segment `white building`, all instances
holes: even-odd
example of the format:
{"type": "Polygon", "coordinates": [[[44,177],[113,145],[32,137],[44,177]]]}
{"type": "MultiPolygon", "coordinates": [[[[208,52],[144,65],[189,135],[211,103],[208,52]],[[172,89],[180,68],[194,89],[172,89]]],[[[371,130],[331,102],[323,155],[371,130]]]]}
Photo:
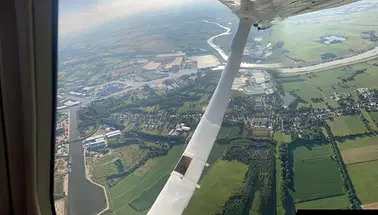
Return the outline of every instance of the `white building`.
{"type": "Polygon", "coordinates": [[[106,138],[109,139],[117,138],[121,136],[121,131],[119,130],[114,130],[116,131],[109,132],[105,134],[106,138]]]}
{"type": "Polygon", "coordinates": [[[97,139],[93,142],[89,143],[88,148],[90,150],[95,150],[101,148],[106,147],[106,143],[104,138],[100,138],[98,139],[97,139]]]}
{"type": "Polygon", "coordinates": [[[97,136],[93,136],[85,139],[85,142],[88,143],[95,142],[97,138],[98,139],[104,138],[104,135],[95,135],[97,136]]]}

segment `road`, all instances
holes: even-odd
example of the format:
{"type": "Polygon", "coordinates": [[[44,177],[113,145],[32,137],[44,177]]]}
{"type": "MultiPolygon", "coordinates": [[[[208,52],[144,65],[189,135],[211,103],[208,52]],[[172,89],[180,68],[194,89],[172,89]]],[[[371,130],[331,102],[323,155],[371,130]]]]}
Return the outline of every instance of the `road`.
{"type": "MultiPolygon", "coordinates": [[[[272,69],[284,74],[299,74],[303,73],[316,72],[320,71],[339,67],[353,64],[376,58],[378,57],[378,46],[373,49],[357,55],[338,60],[322,63],[316,65],[303,67],[299,68],[287,68],[283,67],[279,64],[254,64],[242,62],[241,67],[245,69],[251,68],[258,69],[272,69]]],[[[217,45],[213,43],[213,39],[221,36],[230,34],[230,28],[229,28],[218,23],[204,20],[202,21],[210,24],[214,24],[226,30],[225,32],[219,34],[212,37],[208,39],[207,43],[218,52],[218,53],[226,62],[228,57],[226,53],[217,45]]]]}

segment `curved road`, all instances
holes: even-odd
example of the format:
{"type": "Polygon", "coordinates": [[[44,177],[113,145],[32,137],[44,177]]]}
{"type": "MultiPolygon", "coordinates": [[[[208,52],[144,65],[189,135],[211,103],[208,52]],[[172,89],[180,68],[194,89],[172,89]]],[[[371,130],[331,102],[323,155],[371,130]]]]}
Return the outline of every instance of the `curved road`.
{"type": "MultiPolygon", "coordinates": [[[[326,69],[330,69],[353,64],[373,59],[378,57],[378,46],[373,49],[357,55],[338,60],[322,63],[316,65],[303,67],[299,68],[300,67],[294,68],[284,68],[279,64],[260,64],[242,63],[240,68],[270,69],[274,69],[281,73],[288,74],[304,73],[321,71],[326,69]]],[[[231,29],[227,27],[215,22],[211,22],[206,20],[202,20],[203,22],[217,25],[222,28],[226,30],[225,32],[221,33],[210,38],[207,41],[208,44],[217,51],[220,56],[227,62],[228,57],[226,53],[217,45],[213,43],[214,39],[221,36],[230,34],[231,29]]]]}

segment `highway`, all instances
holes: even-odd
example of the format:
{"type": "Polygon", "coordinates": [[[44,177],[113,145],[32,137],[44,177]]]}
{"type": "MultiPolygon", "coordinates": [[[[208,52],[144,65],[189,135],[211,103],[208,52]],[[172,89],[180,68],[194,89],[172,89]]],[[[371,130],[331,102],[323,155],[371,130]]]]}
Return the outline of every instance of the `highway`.
{"type": "MultiPolygon", "coordinates": [[[[378,46],[373,49],[360,54],[348,57],[338,60],[322,63],[316,65],[310,66],[291,68],[287,68],[283,67],[279,64],[254,64],[242,62],[241,68],[246,69],[272,69],[284,74],[299,74],[303,73],[316,72],[320,71],[339,67],[358,63],[373,59],[378,57],[378,46]]],[[[207,42],[213,49],[217,51],[219,55],[223,58],[223,60],[227,61],[228,56],[218,45],[214,44],[213,39],[221,36],[230,34],[231,29],[218,23],[205,20],[202,20],[203,22],[216,25],[226,30],[225,32],[219,34],[209,38],[207,42]]],[[[219,69],[223,69],[220,66],[219,69]]]]}

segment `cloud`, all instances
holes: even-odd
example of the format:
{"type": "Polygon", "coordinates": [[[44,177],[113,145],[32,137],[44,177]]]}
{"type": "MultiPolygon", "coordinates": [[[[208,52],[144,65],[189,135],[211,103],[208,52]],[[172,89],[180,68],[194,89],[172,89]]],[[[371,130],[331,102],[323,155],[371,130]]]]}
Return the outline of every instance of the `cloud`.
{"type": "MultiPolygon", "coordinates": [[[[112,0],[94,4],[90,4],[87,8],[77,11],[70,12],[65,8],[64,13],[61,13],[59,20],[59,33],[63,34],[80,30],[94,26],[105,22],[112,19],[127,16],[133,15],[141,13],[146,13],[169,7],[187,4],[196,3],[207,1],[218,1],[216,0],[112,0]]],[[[67,5],[61,4],[60,7],[67,6],[73,8],[77,5],[67,5]]]]}

